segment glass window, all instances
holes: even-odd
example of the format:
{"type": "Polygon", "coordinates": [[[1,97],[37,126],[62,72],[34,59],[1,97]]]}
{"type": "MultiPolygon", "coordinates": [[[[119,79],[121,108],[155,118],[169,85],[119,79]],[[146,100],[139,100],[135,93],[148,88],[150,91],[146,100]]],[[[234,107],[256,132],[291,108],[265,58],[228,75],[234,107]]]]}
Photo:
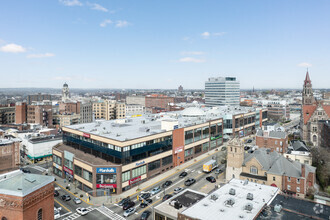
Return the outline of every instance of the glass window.
{"type": "Polygon", "coordinates": [[[96,177],[96,183],[99,184],[112,184],[116,183],[116,174],[97,174],[96,177]]]}
{"type": "Polygon", "coordinates": [[[291,190],[291,186],[289,185],[287,185],[287,189],[290,190],[291,190]]]}
{"type": "Polygon", "coordinates": [[[250,173],[252,174],[256,174],[254,175],[258,174],[258,169],[256,167],[252,166],[250,168],[250,173]]]}
{"type": "Polygon", "coordinates": [[[37,216],[38,214],[37,218],[38,220],[42,220],[42,218],[43,212],[41,208],[40,210],[39,208],[38,212],[37,216]]]}
{"type": "Polygon", "coordinates": [[[191,131],[186,131],[185,134],[185,145],[189,144],[193,142],[193,130],[189,130],[191,131]]]}
{"type": "Polygon", "coordinates": [[[53,162],[61,166],[62,166],[62,158],[57,156],[58,155],[53,155],[53,162]]]}
{"type": "Polygon", "coordinates": [[[209,136],[209,127],[204,127],[203,130],[203,139],[206,138],[210,137],[209,136]]]}
{"type": "Polygon", "coordinates": [[[185,150],[185,157],[191,156],[193,153],[193,148],[192,148],[185,150]]]}
{"type": "Polygon", "coordinates": [[[297,179],[297,184],[300,184],[300,179],[297,179]]]}
{"type": "Polygon", "coordinates": [[[275,179],[277,178],[273,177],[273,181],[277,180],[275,179]]]}
{"type": "Polygon", "coordinates": [[[299,192],[300,192],[300,187],[296,187],[296,191],[299,192]]]}
{"type": "Polygon", "coordinates": [[[132,170],[132,178],[139,177],[137,176],[141,176],[141,175],[146,173],[146,165],[139,167],[132,170]]]}
{"type": "Polygon", "coordinates": [[[197,154],[201,152],[202,150],[202,145],[197,145],[199,146],[195,146],[195,154],[197,154]]]}
{"type": "Polygon", "coordinates": [[[193,131],[195,131],[194,134],[194,141],[202,140],[201,139],[201,128],[196,129],[193,131]]]}
{"type": "Polygon", "coordinates": [[[173,163],[173,158],[171,154],[170,156],[168,156],[162,159],[162,166],[163,166],[173,163]]]}
{"type": "Polygon", "coordinates": [[[203,149],[201,150],[206,151],[209,149],[209,142],[207,142],[203,144],[203,149]]]}
{"type": "Polygon", "coordinates": [[[86,170],[83,170],[83,178],[88,181],[91,182],[92,182],[92,173],[86,170]]]}
{"type": "Polygon", "coordinates": [[[214,125],[216,124],[212,125],[210,129],[212,130],[210,130],[211,136],[212,137],[216,135],[216,125],[214,125]]]}
{"type": "Polygon", "coordinates": [[[292,181],[291,180],[291,177],[288,177],[288,182],[292,181]]]}
{"type": "Polygon", "coordinates": [[[130,171],[125,171],[127,172],[122,173],[122,182],[125,182],[129,180],[130,178],[131,180],[130,175],[130,171]]]}
{"type": "Polygon", "coordinates": [[[155,160],[157,161],[154,161],[148,164],[148,171],[150,171],[160,168],[160,160],[155,160]]]}
{"type": "Polygon", "coordinates": [[[65,166],[70,169],[73,170],[73,162],[67,159],[64,159],[64,166],[65,166]]]}
{"type": "Polygon", "coordinates": [[[75,174],[81,177],[82,177],[82,168],[76,165],[75,164],[74,172],[75,174]]]}

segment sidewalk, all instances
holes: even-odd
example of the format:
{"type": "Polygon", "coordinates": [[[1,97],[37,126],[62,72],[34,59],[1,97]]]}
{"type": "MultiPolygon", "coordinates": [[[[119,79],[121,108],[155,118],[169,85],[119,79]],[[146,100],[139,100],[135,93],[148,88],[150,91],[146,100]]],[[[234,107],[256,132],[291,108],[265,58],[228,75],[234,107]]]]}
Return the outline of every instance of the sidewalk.
{"type": "Polygon", "coordinates": [[[56,179],[55,183],[62,188],[62,190],[67,192],[70,194],[79,198],[86,203],[90,205],[99,206],[105,204],[107,205],[119,202],[122,199],[126,197],[131,197],[135,196],[145,189],[154,185],[169,177],[179,173],[183,171],[201,160],[213,155],[218,152],[221,152],[221,148],[226,145],[226,143],[216,148],[189,161],[183,164],[157,176],[147,181],[142,183],[138,186],[136,186],[124,192],[119,195],[103,196],[98,197],[87,196],[85,192],[79,189],[75,189],[74,185],[71,181],[70,186],[70,191],[66,189],[69,183],[68,181],[55,175],[54,175],[56,179]],[[91,199],[88,202],[88,197],[91,199]],[[83,197],[79,196],[83,195],[83,197]],[[77,192],[77,194],[74,193],[77,192]]]}

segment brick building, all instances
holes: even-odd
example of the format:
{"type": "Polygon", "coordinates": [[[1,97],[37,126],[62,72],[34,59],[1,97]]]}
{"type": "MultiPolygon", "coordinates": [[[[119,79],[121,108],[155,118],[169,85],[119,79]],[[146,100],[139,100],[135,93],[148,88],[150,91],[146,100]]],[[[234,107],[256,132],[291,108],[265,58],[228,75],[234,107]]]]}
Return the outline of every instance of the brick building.
{"type": "Polygon", "coordinates": [[[20,160],[20,156],[19,141],[15,140],[1,139],[0,137],[0,173],[2,173],[7,172],[11,170],[16,169],[19,167],[20,160]]]}
{"type": "Polygon", "coordinates": [[[46,102],[42,103],[36,103],[27,106],[27,123],[30,124],[39,124],[47,127],[51,127],[53,125],[52,108],[52,104],[49,102],[46,102]]]}
{"type": "Polygon", "coordinates": [[[60,103],[59,104],[59,113],[62,114],[67,113],[72,114],[70,113],[80,114],[80,109],[81,111],[80,107],[81,103],[79,102],[62,102],[60,103]]]}
{"type": "Polygon", "coordinates": [[[4,106],[0,107],[0,124],[11,124],[15,123],[15,106],[13,106],[7,105],[9,106],[4,106]]]}
{"type": "Polygon", "coordinates": [[[27,104],[24,102],[17,102],[15,106],[15,123],[18,124],[22,124],[27,123],[27,104]]]}
{"type": "Polygon", "coordinates": [[[304,197],[309,189],[314,187],[316,168],[307,164],[303,164],[284,157],[276,151],[271,151],[265,148],[260,148],[249,154],[244,154],[244,147],[240,140],[234,139],[228,144],[227,158],[226,179],[228,181],[233,178],[238,178],[242,180],[248,180],[248,181],[277,187],[286,193],[295,195],[300,197],[304,197]]]}
{"type": "Polygon", "coordinates": [[[34,174],[27,174],[18,170],[0,175],[0,217],[2,220],[21,219],[54,220],[54,177],[34,174]]]}
{"type": "Polygon", "coordinates": [[[30,105],[35,102],[51,101],[52,99],[51,95],[47,94],[43,94],[39,93],[38,94],[30,95],[27,96],[27,104],[30,105]]]}
{"type": "Polygon", "coordinates": [[[174,103],[174,97],[168,97],[163,95],[153,94],[154,95],[146,96],[145,99],[146,105],[145,103],[146,108],[155,108],[166,109],[169,103],[174,103]]]}
{"type": "Polygon", "coordinates": [[[287,132],[275,131],[270,131],[258,130],[256,137],[256,145],[261,148],[267,148],[272,150],[270,151],[276,151],[283,154],[287,152],[288,144],[288,137],[286,133],[287,132]]]}

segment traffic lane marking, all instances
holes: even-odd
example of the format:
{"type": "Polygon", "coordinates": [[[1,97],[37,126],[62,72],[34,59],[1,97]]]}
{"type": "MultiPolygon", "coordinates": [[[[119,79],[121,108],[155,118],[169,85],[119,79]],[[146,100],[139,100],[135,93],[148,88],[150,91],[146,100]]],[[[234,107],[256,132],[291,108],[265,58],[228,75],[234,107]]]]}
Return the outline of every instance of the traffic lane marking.
{"type": "Polygon", "coordinates": [[[80,198],[74,194],[70,191],[69,191],[63,187],[63,186],[56,182],[54,183],[56,184],[69,193],[73,195],[73,196],[78,198],[84,202],[89,205],[93,205],[93,204],[88,202],[81,198],[80,198]]]}
{"type": "MultiPolygon", "coordinates": [[[[148,207],[144,208],[138,212],[139,214],[143,212],[145,210],[149,208],[155,207],[154,206],[155,204],[160,202],[161,201],[163,200],[161,199],[160,199],[155,202],[151,204],[149,205],[151,206],[146,206],[148,207]]],[[[169,193],[167,194],[173,194],[173,192],[169,193]]]]}
{"type": "Polygon", "coordinates": [[[68,208],[61,203],[55,199],[53,200],[56,202],[65,209],[69,212],[71,212],[68,208]]]}
{"type": "MultiPolygon", "coordinates": [[[[220,150],[216,151],[215,151],[209,155],[204,158],[202,158],[191,164],[186,166],[187,167],[182,168],[178,170],[174,173],[168,176],[163,178],[152,184],[146,187],[141,189],[141,191],[146,189],[150,187],[151,186],[153,186],[166,179],[167,178],[168,178],[182,171],[183,170],[187,169],[189,167],[194,165],[199,162],[208,158],[214,154],[218,153],[219,151],[220,150]]],[[[140,192],[135,192],[137,193],[134,193],[128,196],[129,197],[137,195],[140,192]]],[[[219,147],[215,149],[221,148],[219,147]]],[[[222,145],[221,147],[223,147],[222,145]]],[[[206,152],[205,154],[207,154],[206,152]]],[[[119,203],[118,201],[117,203],[119,203]]]]}

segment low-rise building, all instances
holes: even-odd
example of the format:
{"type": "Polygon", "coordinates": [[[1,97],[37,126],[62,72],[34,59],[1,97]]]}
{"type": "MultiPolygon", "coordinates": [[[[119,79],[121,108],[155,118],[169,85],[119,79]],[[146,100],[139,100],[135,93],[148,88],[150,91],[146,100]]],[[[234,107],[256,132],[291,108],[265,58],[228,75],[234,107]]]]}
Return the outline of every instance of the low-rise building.
{"type": "Polygon", "coordinates": [[[53,115],[53,125],[58,125],[60,127],[72,125],[79,124],[80,122],[81,116],[80,114],[76,114],[72,113],[73,114],[59,114],[53,115]]]}
{"type": "Polygon", "coordinates": [[[272,151],[276,151],[280,153],[284,153],[287,152],[288,144],[288,136],[286,132],[277,131],[259,130],[258,131],[256,137],[256,145],[261,148],[266,148],[271,150],[272,151]]]}
{"type": "Polygon", "coordinates": [[[116,119],[121,119],[126,117],[126,110],[125,103],[118,102],[114,100],[100,100],[98,101],[93,103],[93,112],[96,120],[97,119],[103,119],[107,120],[116,119]]]}
{"type": "Polygon", "coordinates": [[[265,206],[271,203],[278,193],[279,188],[265,185],[237,179],[232,179],[232,180],[220,188],[211,193],[207,196],[178,214],[178,220],[197,220],[195,219],[203,220],[226,219],[246,219],[251,220],[255,219],[264,207],[265,206]]]}
{"type": "Polygon", "coordinates": [[[17,139],[4,139],[0,138],[0,173],[2,173],[10,171],[18,168],[20,163],[20,155],[19,140],[17,139]]]}
{"type": "Polygon", "coordinates": [[[312,156],[309,149],[308,148],[304,142],[298,140],[293,140],[288,148],[288,150],[284,155],[284,157],[289,158],[294,161],[295,161],[306,164],[312,165],[312,156]]]}
{"type": "Polygon", "coordinates": [[[43,219],[47,220],[54,219],[54,177],[50,176],[24,173],[18,170],[6,173],[0,175],[0,217],[2,220],[19,219],[43,219]]]}
{"type": "Polygon", "coordinates": [[[0,124],[14,124],[15,122],[15,106],[10,106],[11,105],[7,106],[4,106],[0,107],[0,124]]]}
{"type": "Polygon", "coordinates": [[[133,104],[128,105],[127,103],[126,108],[126,116],[141,115],[145,113],[145,107],[141,105],[133,104]]]}

